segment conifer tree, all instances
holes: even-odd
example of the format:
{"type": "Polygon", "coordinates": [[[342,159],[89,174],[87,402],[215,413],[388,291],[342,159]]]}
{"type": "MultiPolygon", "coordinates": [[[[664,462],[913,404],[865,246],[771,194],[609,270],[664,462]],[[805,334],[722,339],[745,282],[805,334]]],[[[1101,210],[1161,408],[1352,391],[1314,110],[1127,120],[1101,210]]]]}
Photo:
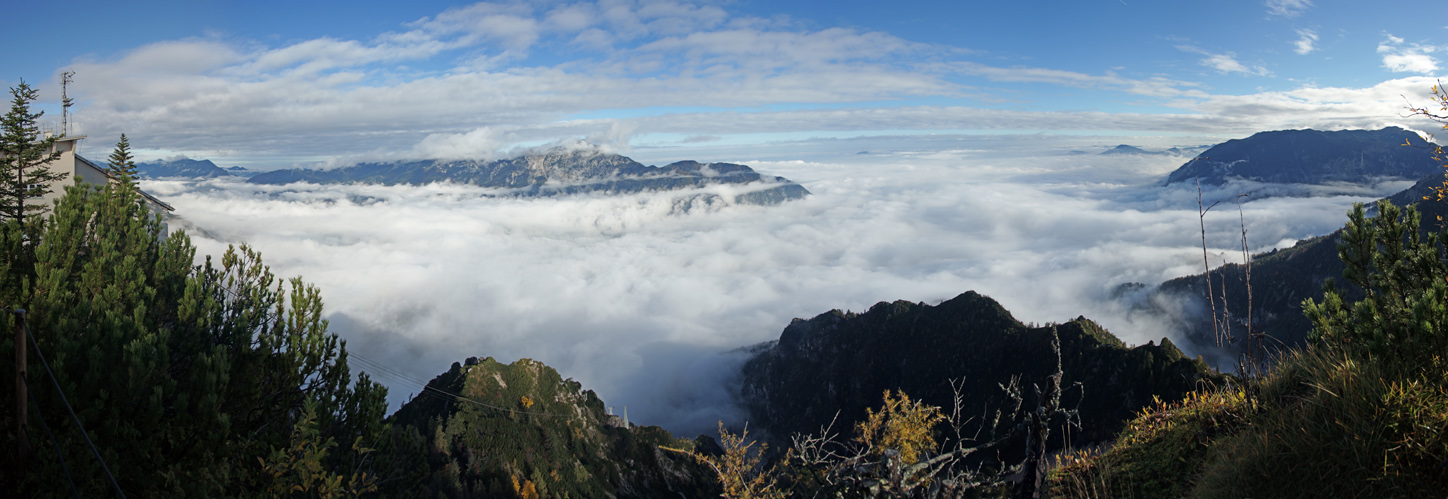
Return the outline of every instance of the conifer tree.
{"type": "Polygon", "coordinates": [[[38,92],[22,80],[18,86],[9,88],[12,95],[11,108],[0,120],[0,220],[16,219],[24,223],[27,214],[33,215],[43,213],[48,207],[38,204],[27,204],[27,199],[42,196],[49,191],[49,184],[62,178],[62,174],[51,172],[46,164],[59,157],[59,153],[52,150],[58,137],[41,137],[37,121],[44,111],[31,112],[29,106],[37,97],[38,92]]]}
{"type": "Polygon", "coordinates": [[[123,182],[130,182],[134,180],[137,172],[136,165],[130,151],[130,145],[126,135],[122,133],[119,141],[116,145],[108,160],[109,169],[112,174],[123,182]]]}
{"type": "MultiPolygon", "coordinates": [[[[63,392],[121,489],[130,497],[264,496],[277,489],[358,493],[374,490],[377,480],[371,459],[385,432],[386,389],[362,374],[352,378],[343,341],[328,331],[319,291],[298,279],[278,280],[249,247],[231,248],[217,262],[209,258],[194,266],[195,249],[183,231],[162,238],[160,216],[147,211],[133,182],[69,186],[35,245],[33,274],[19,280],[23,285],[0,288],[0,306],[27,309],[30,330],[63,392]]],[[[28,383],[35,400],[31,414],[51,423],[55,444],[32,423],[30,435],[1,434],[0,447],[11,449],[20,437],[36,442],[25,467],[0,450],[0,488],[28,497],[61,489],[69,476],[92,478],[75,483],[83,497],[109,496],[111,487],[87,443],[75,424],[56,425],[68,414],[59,392],[33,364],[28,383]]],[[[13,401],[12,383],[0,383],[0,396],[13,401]]],[[[7,235],[0,251],[11,252],[19,243],[7,235]]],[[[14,348],[9,334],[0,339],[0,351],[14,348]]],[[[15,325],[7,313],[0,321],[8,332],[15,325]]],[[[15,270],[0,260],[0,272],[15,270]]]]}

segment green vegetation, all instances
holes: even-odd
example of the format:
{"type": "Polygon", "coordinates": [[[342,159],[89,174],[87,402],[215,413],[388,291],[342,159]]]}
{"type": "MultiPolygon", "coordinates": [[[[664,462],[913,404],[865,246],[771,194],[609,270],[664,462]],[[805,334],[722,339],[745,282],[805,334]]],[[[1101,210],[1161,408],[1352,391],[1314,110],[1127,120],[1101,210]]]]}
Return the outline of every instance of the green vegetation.
{"type": "Polygon", "coordinates": [[[772,466],[766,467],[763,459],[769,452],[767,442],[758,442],[750,439],[746,428],[738,434],[731,433],[720,421],[719,430],[723,451],[715,456],[688,449],[665,449],[684,453],[707,465],[721,484],[722,492],[721,497],[737,499],[783,499],[788,493],[781,481],[786,473],[798,483],[799,477],[792,474],[795,470],[783,471],[792,461],[791,454],[772,466]]]}
{"type": "Polygon", "coordinates": [[[707,471],[684,455],[666,452],[662,448],[692,449],[692,441],[678,440],[659,427],[617,427],[623,421],[610,418],[602,401],[576,381],[563,379],[554,369],[527,358],[506,365],[487,358],[471,359],[432,380],[423,394],[406,404],[390,419],[395,426],[425,436],[428,475],[416,493],[422,497],[557,497],[561,498],[686,496],[705,497],[718,495],[718,486],[707,471]]]}
{"type": "Polygon", "coordinates": [[[1104,455],[1069,455],[1053,476],[1053,492],[1059,497],[1428,497],[1448,489],[1448,376],[1448,276],[1442,234],[1420,235],[1418,210],[1379,201],[1377,218],[1368,219],[1361,204],[1351,211],[1339,250],[1345,279],[1362,291],[1362,299],[1350,302],[1330,286],[1321,303],[1308,299],[1303,306],[1313,326],[1311,346],[1281,358],[1267,376],[1243,380],[1196,394],[1178,403],[1159,403],[1138,415],[1104,455]]]}
{"type": "Polygon", "coordinates": [[[45,165],[60,155],[51,151],[58,137],[42,137],[37,122],[44,112],[31,112],[28,105],[37,98],[38,92],[22,80],[18,86],[10,89],[12,95],[11,108],[0,120],[0,221],[17,220],[24,222],[27,215],[39,215],[49,207],[37,204],[29,205],[25,201],[30,198],[44,195],[47,191],[46,184],[60,179],[61,175],[50,171],[45,165]]]}
{"type": "Polygon", "coordinates": [[[130,151],[130,144],[126,135],[122,133],[119,140],[112,153],[108,158],[108,166],[109,172],[117,178],[125,181],[129,181],[136,178],[137,172],[137,166],[130,151]]]}
{"type": "MultiPolygon", "coordinates": [[[[0,422],[7,430],[0,446],[0,488],[26,496],[61,493],[71,481],[83,496],[110,495],[112,486],[85,439],[93,441],[116,484],[131,497],[288,495],[327,496],[376,490],[391,477],[384,423],[385,389],[362,374],[351,377],[344,343],[327,331],[318,290],[297,279],[278,280],[249,247],[229,248],[218,264],[193,265],[195,249],[183,232],[163,239],[160,219],[148,211],[132,183],[69,187],[49,219],[23,222],[39,229],[28,236],[17,218],[6,219],[0,246],[1,307],[27,310],[28,327],[61,391],[57,391],[33,348],[29,364],[29,434],[16,435],[14,410],[0,411],[0,422]],[[23,464],[16,453],[19,439],[29,440],[31,452],[23,464]],[[61,390],[87,433],[84,437],[70,418],[61,390]]],[[[0,400],[15,400],[15,384],[2,383],[0,400]]],[[[17,318],[6,312],[0,322],[7,334],[15,329],[17,318]]],[[[15,352],[14,334],[0,339],[0,351],[15,352]]]]}
{"type": "MultiPolygon", "coordinates": [[[[697,497],[717,494],[718,487],[699,463],[661,448],[691,449],[695,442],[678,440],[658,427],[617,428],[595,394],[531,359],[504,366],[490,359],[458,366],[433,381],[428,392],[385,420],[385,388],[349,370],[345,343],[328,331],[319,291],[298,279],[278,280],[248,246],[230,248],[218,261],[195,265],[195,251],[184,231],[165,236],[161,218],[148,210],[125,167],[131,162],[124,138],[111,157],[123,180],[104,186],[85,184],[68,188],[49,218],[5,219],[0,237],[0,307],[25,310],[29,328],[60,389],[55,389],[34,348],[30,348],[28,432],[17,435],[14,410],[1,411],[0,488],[30,497],[60,494],[73,484],[82,496],[105,496],[117,487],[131,497],[335,497],[364,495],[432,497],[653,497],[668,493],[697,497]],[[86,433],[67,418],[69,401],[86,433]],[[19,455],[20,439],[30,442],[28,456],[19,455]],[[94,442],[101,459],[92,456],[87,440],[94,442]]],[[[15,384],[0,384],[0,399],[15,400],[15,384]]],[[[14,335],[0,335],[0,351],[15,351],[14,335]]],[[[13,332],[19,316],[5,313],[0,328],[13,332]]]]}

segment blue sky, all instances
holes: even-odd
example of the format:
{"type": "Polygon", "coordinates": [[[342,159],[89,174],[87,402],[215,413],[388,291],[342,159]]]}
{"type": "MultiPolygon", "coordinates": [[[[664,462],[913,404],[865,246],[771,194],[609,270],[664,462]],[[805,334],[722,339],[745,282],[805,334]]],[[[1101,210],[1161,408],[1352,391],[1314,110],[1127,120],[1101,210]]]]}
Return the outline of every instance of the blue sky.
{"type": "Polygon", "coordinates": [[[59,72],[74,69],[75,127],[103,150],[125,131],[145,156],[183,155],[264,168],[310,163],[430,157],[494,158],[517,146],[581,139],[622,150],[675,147],[684,156],[691,144],[748,144],[779,140],[918,133],[1057,133],[1146,136],[1238,137],[1266,129],[1379,127],[1395,123],[1428,131],[1431,125],[1400,118],[1405,98],[1426,103],[1425,91],[1448,66],[1448,30],[1437,3],[1280,0],[1261,2],[1152,2],[1119,0],[1017,4],[1002,2],[755,1],[711,2],[608,0],[596,2],[229,2],[194,0],[182,2],[71,2],[62,15],[36,1],[5,7],[17,19],[63,18],[66,29],[33,22],[0,32],[0,41],[15,48],[0,58],[0,84],[13,85],[22,78],[41,89],[46,118],[58,120],[59,72]]]}

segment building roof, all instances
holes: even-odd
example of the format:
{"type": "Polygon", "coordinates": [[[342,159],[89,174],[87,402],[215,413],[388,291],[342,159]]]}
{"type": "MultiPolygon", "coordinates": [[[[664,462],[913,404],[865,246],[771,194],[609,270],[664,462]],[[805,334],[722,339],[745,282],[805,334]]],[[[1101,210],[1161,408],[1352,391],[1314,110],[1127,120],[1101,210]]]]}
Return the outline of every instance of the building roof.
{"type": "MultiPolygon", "coordinates": [[[[115,175],[107,168],[102,168],[89,160],[77,154],[76,157],[78,163],[84,164],[102,173],[112,180],[119,181],[119,178],[115,175]]],[[[174,212],[175,208],[150,194],[138,188],[137,192],[141,194],[144,198],[153,203],[170,212],[174,212]]]]}

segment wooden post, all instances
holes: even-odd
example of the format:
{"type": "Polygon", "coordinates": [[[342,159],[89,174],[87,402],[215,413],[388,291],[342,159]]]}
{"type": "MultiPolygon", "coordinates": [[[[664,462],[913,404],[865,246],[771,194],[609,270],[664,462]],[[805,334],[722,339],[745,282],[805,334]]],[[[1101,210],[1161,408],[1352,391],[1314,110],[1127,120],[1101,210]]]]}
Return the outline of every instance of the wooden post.
{"type": "Polygon", "coordinates": [[[15,324],[16,406],[17,412],[16,427],[18,462],[22,469],[26,466],[28,451],[28,399],[26,379],[28,346],[24,322],[26,312],[21,309],[12,312],[15,316],[15,324]]]}

